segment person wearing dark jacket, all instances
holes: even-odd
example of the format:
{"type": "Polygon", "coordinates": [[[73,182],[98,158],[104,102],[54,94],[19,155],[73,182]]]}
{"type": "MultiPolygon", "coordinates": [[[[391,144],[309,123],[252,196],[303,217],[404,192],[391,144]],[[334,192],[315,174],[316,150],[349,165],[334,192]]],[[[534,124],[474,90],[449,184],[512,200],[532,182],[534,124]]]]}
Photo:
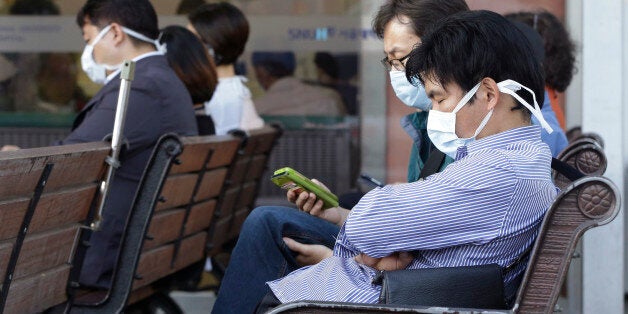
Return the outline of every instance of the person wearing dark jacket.
{"type": "Polygon", "coordinates": [[[83,286],[105,289],[109,286],[122,234],[133,198],[138,187],[139,181],[156,142],[163,134],[170,132],[185,136],[198,134],[191,98],[184,85],[169,66],[165,57],[157,49],[158,26],[156,13],[148,0],[88,0],[77,15],[77,23],[81,27],[86,46],[81,58],[82,68],[91,80],[105,85],[86,105],[76,118],[70,135],[56,144],[61,145],[96,141],[101,141],[113,132],[116,108],[120,86],[120,66],[124,60],[136,61],[135,76],[132,82],[123,134],[125,144],[120,155],[121,168],[116,169],[103,212],[103,219],[100,230],[93,232],[81,273],[80,281],[83,286]]]}

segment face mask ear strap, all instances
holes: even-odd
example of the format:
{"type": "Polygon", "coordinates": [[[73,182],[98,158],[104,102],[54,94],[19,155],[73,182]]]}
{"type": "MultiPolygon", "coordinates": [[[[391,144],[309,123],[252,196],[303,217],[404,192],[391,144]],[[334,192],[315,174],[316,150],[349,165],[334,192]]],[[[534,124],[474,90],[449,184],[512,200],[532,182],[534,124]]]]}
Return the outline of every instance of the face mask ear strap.
{"type": "Polygon", "coordinates": [[[161,41],[164,33],[162,32],[160,32],[158,37],[155,43],[157,47],[157,50],[163,54],[166,54],[167,52],[167,43],[165,42],[162,43],[161,41]]]}
{"type": "Polygon", "coordinates": [[[476,130],[473,136],[475,138],[484,128],[488,122],[492,115],[493,111],[491,109],[481,122],[477,129],[476,130]]]}
{"type": "Polygon", "coordinates": [[[111,24],[109,24],[99,32],[90,45],[91,46],[93,47],[94,46],[106,35],[111,28],[112,27],[111,24]]]}
{"type": "Polygon", "coordinates": [[[123,31],[127,34],[138,39],[146,42],[151,43],[156,47],[158,51],[161,51],[161,47],[163,45],[159,43],[159,38],[155,40],[151,39],[144,35],[130,29],[123,26],[122,27],[123,31]]]}
{"type": "Polygon", "coordinates": [[[469,92],[466,93],[453,110],[452,113],[456,113],[465,105],[466,105],[475,94],[479,88],[481,83],[477,83],[469,92]]]}
{"type": "Polygon", "coordinates": [[[512,96],[531,112],[537,119],[543,128],[550,134],[554,131],[548,123],[547,123],[542,114],[541,109],[537,103],[535,95],[533,91],[527,87],[522,85],[514,80],[506,80],[497,84],[500,91],[504,93],[508,94],[512,96]],[[533,95],[534,107],[532,106],[514,91],[518,90],[522,88],[524,89],[533,95]]]}

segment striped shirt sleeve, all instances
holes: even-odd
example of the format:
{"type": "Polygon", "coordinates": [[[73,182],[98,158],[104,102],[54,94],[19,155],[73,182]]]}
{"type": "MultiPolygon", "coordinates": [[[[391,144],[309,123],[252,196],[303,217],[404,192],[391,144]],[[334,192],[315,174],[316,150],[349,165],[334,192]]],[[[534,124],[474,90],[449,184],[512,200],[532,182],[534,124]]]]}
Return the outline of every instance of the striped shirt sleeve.
{"type": "Polygon", "coordinates": [[[463,161],[453,164],[443,172],[432,176],[423,181],[405,184],[391,185],[374,190],[367,194],[353,210],[346,223],[345,230],[347,239],[357,250],[375,258],[384,257],[394,252],[420,250],[429,250],[466,244],[484,244],[497,237],[506,215],[517,180],[515,173],[509,168],[505,157],[501,163],[492,160],[490,164],[478,162],[478,158],[474,158],[475,163],[472,168],[463,161]]]}

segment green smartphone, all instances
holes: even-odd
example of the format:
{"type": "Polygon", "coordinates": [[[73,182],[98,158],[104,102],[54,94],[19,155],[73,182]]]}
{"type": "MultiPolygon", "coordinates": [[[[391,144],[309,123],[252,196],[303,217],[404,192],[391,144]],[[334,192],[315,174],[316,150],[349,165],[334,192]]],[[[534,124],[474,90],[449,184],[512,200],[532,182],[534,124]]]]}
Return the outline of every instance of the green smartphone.
{"type": "Polygon", "coordinates": [[[272,176],[271,179],[275,184],[284,189],[288,190],[294,188],[299,188],[314,193],[317,197],[323,201],[323,208],[325,209],[338,206],[338,200],[337,196],[330,192],[329,192],[320,186],[290,167],[285,167],[275,171],[272,176]]]}

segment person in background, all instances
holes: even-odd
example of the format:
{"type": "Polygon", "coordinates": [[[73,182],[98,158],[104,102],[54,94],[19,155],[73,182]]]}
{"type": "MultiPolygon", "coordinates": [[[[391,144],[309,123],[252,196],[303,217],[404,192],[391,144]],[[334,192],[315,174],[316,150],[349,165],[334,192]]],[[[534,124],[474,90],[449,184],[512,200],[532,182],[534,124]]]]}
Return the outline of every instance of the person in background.
{"type": "Polygon", "coordinates": [[[345,66],[354,68],[347,71],[341,71],[340,62],[339,58],[328,52],[316,52],[314,58],[314,62],[316,66],[317,78],[319,84],[325,87],[331,88],[335,90],[341,95],[347,115],[358,116],[359,114],[358,89],[355,85],[350,83],[349,80],[354,77],[357,70],[357,56],[342,56],[343,61],[350,61],[345,66]],[[351,72],[348,76],[345,72],[351,72]]]}
{"type": "Polygon", "coordinates": [[[259,83],[265,91],[265,94],[255,99],[256,108],[261,115],[315,116],[342,116],[346,114],[341,96],[334,89],[307,84],[294,76],[296,65],[294,53],[290,52],[253,52],[252,61],[256,77],[259,83]]]}
{"type": "Polygon", "coordinates": [[[210,135],[215,134],[215,128],[212,118],[206,114],[204,103],[209,101],[212,97],[216,88],[218,81],[214,63],[207,50],[196,35],[184,27],[178,26],[169,26],[160,31],[159,42],[162,46],[169,64],[177,75],[185,85],[192,98],[194,109],[196,116],[199,135],[210,135]]]}
{"type": "Polygon", "coordinates": [[[50,113],[73,113],[78,112],[84,107],[88,100],[87,96],[83,92],[77,83],[78,72],[75,58],[70,53],[47,53],[40,56],[42,61],[37,76],[38,97],[36,105],[36,110],[50,113]]]}
{"type": "Polygon", "coordinates": [[[124,129],[122,133],[127,144],[120,154],[121,167],[115,172],[106,201],[100,230],[92,232],[79,281],[83,287],[105,289],[109,287],[113,270],[119,250],[120,240],[139,181],[157,141],[163,134],[172,133],[187,136],[198,135],[191,98],[184,85],[169,65],[163,54],[156,49],[159,45],[157,39],[159,32],[156,12],[148,0],[88,0],[78,12],[76,20],[86,45],[81,58],[82,69],[93,82],[104,85],[76,117],[71,132],[59,145],[101,141],[112,133],[121,82],[120,77],[120,68],[124,60],[132,60],[136,62],[134,79],[131,85],[124,129]]]}
{"type": "MultiPolygon", "coordinates": [[[[88,99],[76,82],[78,73],[74,54],[61,52],[49,53],[34,53],[23,52],[6,55],[19,69],[6,88],[12,103],[12,108],[4,108],[19,111],[31,111],[58,114],[73,114],[81,110],[88,99]]],[[[61,14],[59,8],[52,0],[17,0],[10,5],[9,14],[14,15],[44,16],[61,14]]]]}
{"type": "Polygon", "coordinates": [[[242,76],[236,75],[234,64],[243,52],[249,35],[249,24],[243,13],[235,6],[226,2],[221,2],[202,5],[188,15],[188,29],[197,35],[206,46],[216,65],[216,71],[218,75],[218,85],[211,100],[205,103],[205,108],[207,115],[211,116],[214,122],[216,134],[223,135],[234,129],[250,130],[260,128],[264,125],[264,121],[259,117],[252,100],[250,90],[243,84],[247,80],[242,76]]]}
{"type": "Polygon", "coordinates": [[[558,94],[563,93],[570,84],[576,70],[575,65],[575,45],[569,33],[559,19],[551,13],[546,11],[539,12],[518,12],[505,15],[507,18],[524,23],[531,27],[541,35],[545,56],[543,66],[545,74],[546,89],[551,106],[555,113],[561,127],[565,129],[564,107],[559,104],[558,94]]]}

